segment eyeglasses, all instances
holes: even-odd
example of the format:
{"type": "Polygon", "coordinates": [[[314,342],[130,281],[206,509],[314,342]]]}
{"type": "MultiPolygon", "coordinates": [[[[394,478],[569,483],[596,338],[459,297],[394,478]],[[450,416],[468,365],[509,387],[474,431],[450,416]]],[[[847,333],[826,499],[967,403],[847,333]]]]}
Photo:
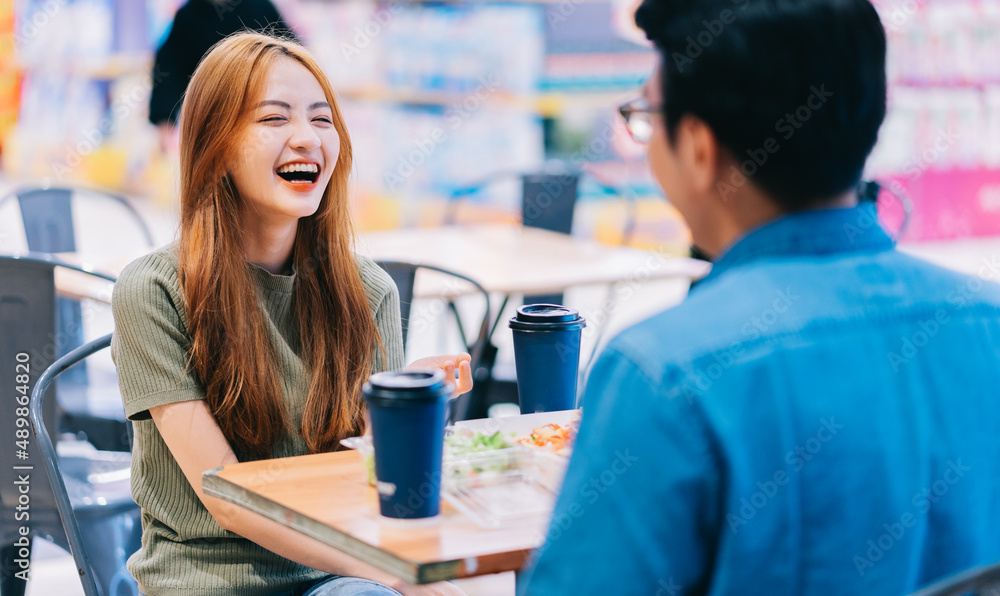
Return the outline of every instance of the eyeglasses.
{"type": "Polygon", "coordinates": [[[653,131],[653,116],[662,113],[662,107],[652,107],[646,98],[639,96],[619,106],[618,110],[624,121],[629,134],[638,144],[648,144],[653,131]]]}

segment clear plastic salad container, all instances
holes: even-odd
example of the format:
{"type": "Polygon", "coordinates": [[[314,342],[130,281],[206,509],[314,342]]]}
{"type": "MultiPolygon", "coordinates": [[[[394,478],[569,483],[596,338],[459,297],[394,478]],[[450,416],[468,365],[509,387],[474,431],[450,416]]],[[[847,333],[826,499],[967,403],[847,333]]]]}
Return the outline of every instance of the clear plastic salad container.
{"type": "Polygon", "coordinates": [[[494,527],[522,522],[538,521],[551,515],[562,474],[551,469],[549,464],[524,447],[507,450],[472,454],[445,462],[442,489],[442,497],[455,508],[483,527],[494,527]]]}
{"type": "MultiPolygon", "coordinates": [[[[446,431],[443,460],[443,473],[445,477],[472,475],[509,469],[519,464],[521,460],[516,456],[527,451],[524,447],[515,443],[512,439],[497,432],[489,434],[452,427],[448,427],[446,431]]],[[[360,453],[367,470],[369,484],[375,485],[374,450],[371,436],[350,437],[342,440],[341,444],[360,453]]]]}
{"type": "MultiPolygon", "coordinates": [[[[516,444],[511,437],[461,429],[449,428],[446,436],[443,463],[442,498],[482,527],[495,527],[508,524],[535,521],[547,518],[551,513],[565,470],[566,459],[516,444]]],[[[374,449],[370,435],[345,439],[340,442],[347,447],[358,451],[365,463],[370,484],[375,484],[374,449]]]]}

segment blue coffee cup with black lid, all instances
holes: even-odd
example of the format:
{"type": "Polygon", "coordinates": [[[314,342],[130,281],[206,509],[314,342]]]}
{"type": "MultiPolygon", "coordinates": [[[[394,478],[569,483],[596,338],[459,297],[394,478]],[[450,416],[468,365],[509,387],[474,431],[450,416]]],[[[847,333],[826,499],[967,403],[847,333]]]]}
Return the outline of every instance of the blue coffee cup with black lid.
{"type": "Polygon", "coordinates": [[[586,320],[575,310],[562,305],[548,304],[531,304],[518,307],[516,315],[509,320],[514,342],[514,351],[520,409],[522,414],[566,410],[576,408],[582,330],[586,325],[586,320]]]}
{"type": "Polygon", "coordinates": [[[455,391],[455,385],[447,379],[443,371],[436,369],[411,369],[404,371],[383,372],[372,375],[363,388],[371,419],[375,462],[376,488],[379,495],[380,511],[384,517],[399,519],[424,519],[438,516],[440,508],[440,491],[446,406],[455,391]]]}

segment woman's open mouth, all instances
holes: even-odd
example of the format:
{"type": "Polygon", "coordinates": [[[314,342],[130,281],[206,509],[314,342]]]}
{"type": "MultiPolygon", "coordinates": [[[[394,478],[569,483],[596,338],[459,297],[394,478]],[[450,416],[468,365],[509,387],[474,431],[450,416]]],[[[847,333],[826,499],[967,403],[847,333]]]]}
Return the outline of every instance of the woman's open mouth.
{"type": "Polygon", "coordinates": [[[276,170],[276,174],[281,178],[292,185],[297,185],[308,186],[313,184],[317,181],[320,170],[319,165],[314,163],[294,163],[281,166],[276,170]]]}

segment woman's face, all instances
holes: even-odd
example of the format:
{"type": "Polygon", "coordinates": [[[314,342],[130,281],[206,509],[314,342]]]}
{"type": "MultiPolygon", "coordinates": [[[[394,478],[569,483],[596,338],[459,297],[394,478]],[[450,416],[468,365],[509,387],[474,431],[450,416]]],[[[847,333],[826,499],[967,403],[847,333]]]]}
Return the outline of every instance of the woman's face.
{"type": "Polygon", "coordinates": [[[230,173],[237,190],[245,203],[244,216],[265,224],[285,224],[316,213],[339,156],[340,139],[333,123],[333,113],[322,88],[315,78],[300,62],[282,55],[272,65],[266,81],[266,90],[260,102],[251,108],[251,122],[238,156],[230,173]]]}

